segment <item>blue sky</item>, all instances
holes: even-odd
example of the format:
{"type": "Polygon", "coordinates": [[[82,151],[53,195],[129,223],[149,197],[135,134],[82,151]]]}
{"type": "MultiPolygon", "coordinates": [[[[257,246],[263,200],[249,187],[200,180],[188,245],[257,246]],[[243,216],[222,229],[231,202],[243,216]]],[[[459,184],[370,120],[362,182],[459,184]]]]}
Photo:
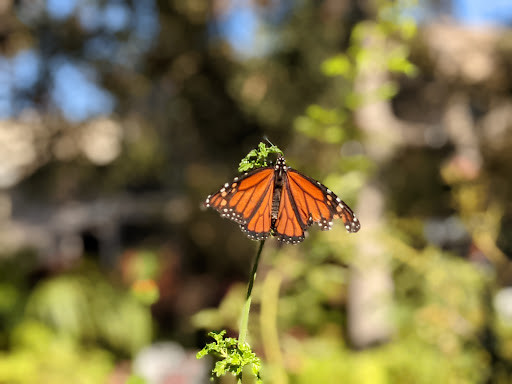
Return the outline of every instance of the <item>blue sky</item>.
{"type": "MultiPolygon", "coordinates": [[[[218,20],[217,32],[220,36],[229,41],[235,52],[239,54],[241,58],[257,56],[266,51],[261,47],[267,48],[268,44],[261,43],[261,35],[258,40],[258,31],[262,25],[263,19],[268,20],[270,15],[261,14],[257,8],[253,5],[251,0],[232,0],[233,6],[218,20]]],[[[471,26],[480,26],[484,25],[512,27],[512,0],[451,0],[452,19],[461,24],[471,26]]],[[[439,16],[424,7],[428,2],[418,0],[419,7],[413,14],[417,15],[420,20],[428,21],[439,16]]],[[[280,20],[284,13],[289,9],[287,1],[281,0],[280,4],[285,4],[279,8],[280,20]]]]}
{"type": "Polygon", "coordinates": [[[18,15],[22,21],[28,25],[47,15],[57,24],[75,17],[84,30],[92,33],[102,30],[99,34],[90,38],[84,45],[84,59],[78,59],[57,53],[44,64],[37,49],[27,49],[20,51],[13,57],[0,56],[0,119],[12,117],[31,105],[31,90],[43,74],[42,70],[45,65],[50,73],[50,87],[48,91],[51,100],[65,118],[72,122],[80,122],[95,116],[109,114],[115,110],[116,98],[100,85],[99,77],[93,65],[86,60],[107,60],[116,65],[135,67],[141,54],[151,47],[151,43],[159,32],[158,17],[155,0],[134,1],[133,9],[120,0],[92,0],[88,1],[68,0],[46,0],[45,3],[28,4],[19,8],[18,15]],[[120,42],[116,32],[128,32],[129,38],[120,42]]]}
{"type": "MultiPolygon", "coordinates": [[[[74,16],[85,30],[92,32],[101,29],[106,32],[90,39],[85,45],[84,55],[92,60],[109,60],[117,65],[136,66],[138,56],[149,48],[159,31],[158,16],[155,0],[134,1],[133,9],[120,0],[91,0],[87,1],[69,0],[46,0],[46,2],[28,6],[19,13],[20,19],[27,24],[34,22],[45,13],[56,23],[62,22],[74,16]],[[128,31],[131,37],[129,43],[119,41],[115,34],[121,31],[128,31]]],[[[50,69],[52,85],[49,93],[53,102],[67,119],[74,122],[79,122],[94,116],[113,113],[116,102],[114,96],[100,86],[94,67],[86,62],[60,55],[54,57],[47,64],[50,69]]],[[[279,23],[294,5],[294,0],[281,0],[271,13],[255,6],[254,0],[231,0],[231,6],[210,29],[213,37],[227,40],[241,59],[264,55],[272,49],[273,37],[261,33],[263,23],[279,23]]],[[[9,58],[0,55],[0,118],[7,118],[17,114],[25,107],[30,105],[30,90],[38,81],[43,64],[37,50],[29,49],[18,52],[16,56],[9,58]]],[[[512,26],[512,0],[452,0],[452,16],[457,22],[472,26],[489,25],[512,26]]],[[[432,17],[427,9],[417,13],[420,19],[427,20],[432,17]]],[[[419,5],[428,3],[418,0],[419,5]]]]}
{"type": "Polygon", "coordinates": [[[453,0],[453,16],[459,21],[468,25],[507,25],[510,27],[512,23],[512,0],[453,0]]]}

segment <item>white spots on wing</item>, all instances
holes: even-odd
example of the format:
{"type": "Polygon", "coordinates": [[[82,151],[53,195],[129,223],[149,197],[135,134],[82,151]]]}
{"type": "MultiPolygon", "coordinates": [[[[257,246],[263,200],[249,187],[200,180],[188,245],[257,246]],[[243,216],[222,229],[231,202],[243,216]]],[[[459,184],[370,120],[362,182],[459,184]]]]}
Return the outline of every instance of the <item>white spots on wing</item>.
{"type": "Polygon", "coordinates": [[[333,224],[332,220],[328,220],[324,218],[318,222],[318,224],[321,230],[329,230],[332,228],[332,224],[333,224]]]}
{"type": "Polygon", "coordinates": [[[226,208],[217,209],[220,213],[222,218],[226,218],[234,221],[238,223],[239,224],[245,224],[246,222],[242,215],[241,214],[236,212],[232,207],[230,208],[224,207],[226,208]]]}
{"type": "Polygon", "coordinates": [[[303,241],[305,237],[303,236],[292,237],[284,235],[278,234],[276,236],[279,241],[287,244],[291,244],[293,245],[298,244],[303,241]]]}
{"type": "Polygon", "coordinates": [[[352,221],[350,225],[350,229],[348,228],[346,229],[350,232],[355,232],[359,231],[359,230],[361,226],[359,221],[354,214],[352,221]]]}
{"type": "Polygon", "coordinates": [[[244,222],[240,224],[240,229],[245,233],[248,238],[252,240],[259,241],[264,240],[268,238],[270,234],[266,232],[259,233],[248,230],[247,226],[245,225],[247,224],[244,220],[244,222]]]}

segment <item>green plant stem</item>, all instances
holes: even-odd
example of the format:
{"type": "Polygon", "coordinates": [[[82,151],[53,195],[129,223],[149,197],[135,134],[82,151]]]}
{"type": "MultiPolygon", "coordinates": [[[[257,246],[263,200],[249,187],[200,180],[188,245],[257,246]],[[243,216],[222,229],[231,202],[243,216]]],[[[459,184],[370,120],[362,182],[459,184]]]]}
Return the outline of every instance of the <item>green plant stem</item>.
{"type": "Polygon", "coordinates": [[[265,241],[266,240],[260,241],[260,246],[255,258],[252,269],[250,279],[248,285],[245,305],[244,306],[240,322],[239,335],[238,341],[239,345],[243,345],[245,342],[247,334],[249,315],[252,297],[251,297],[253,286],[255,279],[260,257],[265,241]]]}

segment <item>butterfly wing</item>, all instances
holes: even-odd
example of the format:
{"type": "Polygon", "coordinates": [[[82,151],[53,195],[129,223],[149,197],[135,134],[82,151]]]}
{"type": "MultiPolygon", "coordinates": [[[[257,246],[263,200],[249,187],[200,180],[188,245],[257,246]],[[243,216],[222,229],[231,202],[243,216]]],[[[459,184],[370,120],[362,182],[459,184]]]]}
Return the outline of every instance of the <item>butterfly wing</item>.
{"type": "Polygon", "coordinates": [[[217,192],[209,196],[204,204],[208,207],[212,207],[220,213],[222,217],[228,218],[238,223],[241,229],[246,233],[248,237],[254,240],[262,240],[269,236],[271,228],[271,219],[272,203],[274,188],[274,167],[263,167],[247,173],[240,177],[235,178],[231,184],[227,183],[217,192]]]}
{"type": "Polygon", "coordinates": [[[285,176],[281,192],[280,202],[276,221],[274,227],[274,234],[280,241],[288,243],[295,244],[302,242],[305,238],[304,233],[310,223],[307,218],[304,221],[298,210],[285,176]]]}
{"type": "Polygon", "coordinates": [[[291,242],[298,242],[302,241],[304,237],[303,233],[312,223],[318,223],[322,230],[327,230],[331,229],[333,219],[338,218],[342,219],[348,232],[357,232],[360,228],[360,223],[351,209],[338,197],[331,191],[321,183],[290,168],[289,168],[286,173],[281,196],[281,205],[279,211],[278,219],[276,223],[276,231],[282,241],[291,242]]]}

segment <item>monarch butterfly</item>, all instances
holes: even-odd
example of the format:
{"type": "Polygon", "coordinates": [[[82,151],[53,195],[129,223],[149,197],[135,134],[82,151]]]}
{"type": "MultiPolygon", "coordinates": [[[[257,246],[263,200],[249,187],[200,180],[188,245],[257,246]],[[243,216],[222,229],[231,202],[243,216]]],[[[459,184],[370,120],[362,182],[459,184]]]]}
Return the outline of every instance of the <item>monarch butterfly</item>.
{"type": "Polygon", "coordinates": [[[258,168],[239,177],[235,177],[231,183],[227,183],[217,192],[208,196],[205,202],[205,206],[215,208],[223,217],[236,221],[251,240],[264,240],[271,234],[277,237],[280,241],[290,244],[297,244],[304,240],[305,231],[314,223],[318,223],[322,230],[330,230],[333,218],[341,218],[347,231],[355,233],[360,229],[360,223],[351,209],[338,197],[326,187],[319,182],[287,166],[284,156],[279,155],[275,165],[258,168]]]}

